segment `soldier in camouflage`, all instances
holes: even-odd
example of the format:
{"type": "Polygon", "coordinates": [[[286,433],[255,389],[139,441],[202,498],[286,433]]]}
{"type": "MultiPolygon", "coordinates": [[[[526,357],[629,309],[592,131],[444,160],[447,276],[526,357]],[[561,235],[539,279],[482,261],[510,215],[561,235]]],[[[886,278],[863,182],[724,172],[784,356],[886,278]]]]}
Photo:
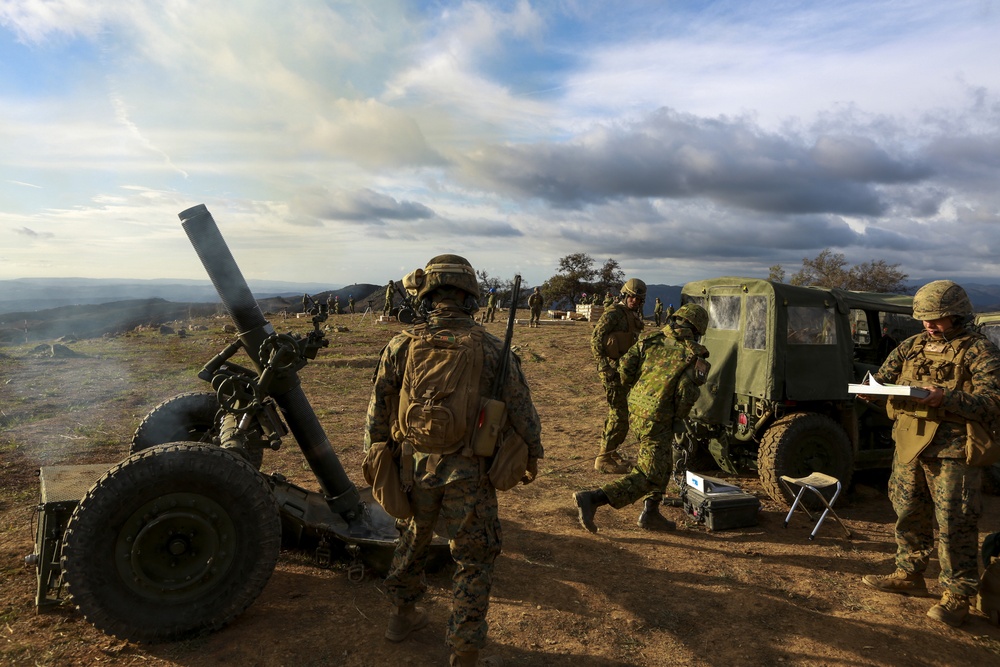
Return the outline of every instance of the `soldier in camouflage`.
{"type": "Polygon", "coordinates": [[[348,306],[350,314],[355,314],[356,310],[355,309],[355,300],[352,294],[349,294],[348,301],[348,306]]]}
{"type": "MultiPolygon", "coordinates": [[[[428,624],[427,612],[414,605],[426,591],[423,573],[432,536],[439,521],[446,527],[452,556],[457,565],[453,577],[453,599],[445,639],[452,649],[449,665],[502,665],[502,660],[494,656],[480,660],[479,653],[486,640],[488,627],[486,619],[495,560],[501,550],[501,533],[496,492],[485,473],[489,461],[460,451],[449,455],[413,454],[414,484],[409,496],[413,514],[399,540],[385,584],[393,608],[385,637],[396,642],[428,624]]],[[[468,261],[456,255],[443,255],[433,258],[422,271],[414,289],[403,279],[418,304],[418,316],[431,330],[462,330],[480,327],[474,319],[479,291],[475,273],[468,261]]],[[[366,419],[364,448],[390,439],[397,413],[410,337],[402,333],[393,338],[383,350],[373,380],[374,386],[366,419]]],[[[503,383],[502,394],[510,424],[528,445],[529,459],[522,483],[530,483],[537,473],[537,460],[543,456],[540,421],[517,357],[511,352],[508,374],[503,383]]],[[[503,341],[483,331],[483,364],[479,395],[488,397],[500,362],[503,341]]]]}
{"type": "Polygon", "coordinates": [[[603,473],[614,474],[623,474],[632,467],[620,457],[617,449],[627,436],[629,426],[628,417],[627,392],[623,389],[618,371],[618,361],[637,340],[643,327],[642,310],[646,292],[645,282],[632,277],[622,288],[622,294],[625,298],[625,304],[614,304],[603,313],[594,328],[591,340],[591,347],[606,394],[609,410],[603,429],[599,453],[595,460],[595,469],[603,473]]]}
{"type": "Polygon", "coordinates": [[[393,307],[394,295],[394,284],[393,280],[389,280],[385,289],[385,295],[383,311],[383,315],[386,316],[390,315],[393,307]]]}
{"type": "MultiPolygon", "coordinates": [[[[981,485],[982,469],[967,464],[966,444],[971,424],[979,423],[989,427],[1000,415],[1000,351],[987,338],[968,328],[974,314],[966,292],[952,281],[940,280],[925,285],[914,295],[913,317],[923,321],[924,331],[903,341],[885,360],[875,377],[878,382],[923,387],[929,392],[924,398],[889,397],[887,410],[894,423],[893,435],[896,445],[888,495],[897,514],[895,571],[888,575],[865,575],[863,583],[883,591],[912,595],[927,595],[924,572],[934,547],[934,521],[939,527],[938,555],[943,596],[926,614],[931,618],[957,627],[967,618],[970,600],[978,590],[978,521],[982,511],[981,485]]],[[[874,396],[862,396],[863,400],[876,401],[874,396]]]]}
{"type": "Polygon", "coordinates": [[[654,317],[655,325],[659,328],[662,324],[664,310],[662,302],[658,296],[655,300],[654,313],[654,317]]]}
{"type": "Polygon", "coordinates": [[[581,525],[591,532],[597,532],[594,516],[598,507],[607,504],[618,510],[645,496],[644,507],[636,523],[645,530],[674,530],[675,524],[659,514],[659,506],[672,472],[674,434],[682,432],[682,422],[695,402],[708,374],[708,350],[694,340],[708,328],[708,314],[700,305],[690,303],[683,306],[662,330],[639,341],[622,358],[619,369],[623,389],[627,391],[630,425],[639,440],[638,461],[629,474],[596,490],[577,492],[574,496],[581,525]]]}
{"type": "Polygon", "coordinates": [[[528,299],[528,303],[530,314],[529,327],[538,327],[540,320],[543,304],[543,299],[539,287],[535,287],[528,299]]]}

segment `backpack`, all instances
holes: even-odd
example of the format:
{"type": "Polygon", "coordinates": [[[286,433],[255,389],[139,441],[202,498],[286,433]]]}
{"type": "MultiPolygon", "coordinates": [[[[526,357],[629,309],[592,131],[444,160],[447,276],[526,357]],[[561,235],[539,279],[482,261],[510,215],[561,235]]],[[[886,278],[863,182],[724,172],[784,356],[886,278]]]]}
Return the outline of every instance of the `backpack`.
{"type": "Polygon", "coordinates": [[[409,345],[399,398],[397,427],[401,444],[408,444],[417,452],[442,455],[451,454],[469,444],[480,405],[480,385],[483,368],[483,329],[477,326],[466,330],[440,330],[430,333],[424,326],[405,332],[411,339],[409,345]]]}

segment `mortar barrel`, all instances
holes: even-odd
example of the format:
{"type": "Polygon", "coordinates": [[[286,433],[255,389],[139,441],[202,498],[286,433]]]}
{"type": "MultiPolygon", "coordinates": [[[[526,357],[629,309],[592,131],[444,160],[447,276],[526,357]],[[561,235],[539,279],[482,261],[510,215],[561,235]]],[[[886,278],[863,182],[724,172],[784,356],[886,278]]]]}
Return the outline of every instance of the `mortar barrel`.
{"type": "MultiPolygon", "coordinates": [[[[275,331],[263,315],[211,214],[203,204],[187,209],[179,214],[183,228],[200,259],[226,309],[237,328],[245,350],[256,365],[258,373],[262,370],[259,354],[260,344],[275,331]]],[[[293,372],[291,380],[285,384],[289,389],[273,396],[298,444],[315,475],[333,511],[340,513],[354,511],[360,503],[360,496],[355,486],[347,476],[298,380],[297,374],[293,372]]]]}

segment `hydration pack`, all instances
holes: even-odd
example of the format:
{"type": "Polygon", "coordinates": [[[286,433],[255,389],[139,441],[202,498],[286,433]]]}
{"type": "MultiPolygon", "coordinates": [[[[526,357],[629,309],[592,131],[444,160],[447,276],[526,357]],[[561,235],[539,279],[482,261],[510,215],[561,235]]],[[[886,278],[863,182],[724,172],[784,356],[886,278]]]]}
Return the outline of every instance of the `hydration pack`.
{"type": "Polygon", "coordinates": [[[470,329],[428,331],[424,326],[404,333],[411,337],[400,393],[398,413],[393,436],[402,444],[409,444],[415,452],[443,455],[454,453],[470,443],[473,429],[480,405],[480,385],[483,368],[483,329],[477,326],[470,329]]]}

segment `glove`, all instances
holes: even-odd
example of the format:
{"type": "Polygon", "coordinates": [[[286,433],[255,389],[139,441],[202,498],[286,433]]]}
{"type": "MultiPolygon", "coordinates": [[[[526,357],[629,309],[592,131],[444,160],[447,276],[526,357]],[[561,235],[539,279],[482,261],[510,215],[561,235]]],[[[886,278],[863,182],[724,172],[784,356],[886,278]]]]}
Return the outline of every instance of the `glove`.
{"type": "Polygon", "coordinates": [[[534,481],[537,476],[537,458],[532,458],[528,459],[525,475],[521,478],[521,482],[524,486],[534,481]]]}

